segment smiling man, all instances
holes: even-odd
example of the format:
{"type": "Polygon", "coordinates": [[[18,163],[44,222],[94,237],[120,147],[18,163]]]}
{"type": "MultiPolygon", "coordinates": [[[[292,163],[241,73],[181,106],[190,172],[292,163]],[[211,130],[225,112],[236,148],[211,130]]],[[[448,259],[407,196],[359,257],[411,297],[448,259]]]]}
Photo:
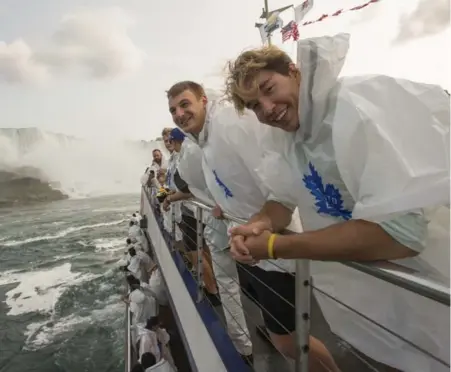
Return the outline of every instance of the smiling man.
{"type": "MultiPolygon", "coordinates": [[[[232,253],[237,260],[243,262],[269,258],[295,258],[328,261],[350,260],[369,261],[403,259],[415,256],[424,250],[428,236],[428,219],[423,208],[449,204],[449,148],[450,106],[449,97],[441,87],[378,75],[338,78],[346,59],[350,35],[340,34],[336,36],[301,40],[298,44],[298,66],[294,64],[288,55],[276,47],[266,47],[245,52],[231,63],[227,84],[227,94],[239,112],[251,109],[262,123],[282,130],[268,138],[268,145],[258,174],[274,199],[286,206],[275,213],[266,205],[248,224],[232,229],[232,253]],[[283,236],[273,234],[280,220],[289,216],[293,205],[298,205],[305,233],[283,236]],[[275,141],[284,146],[281,151],[274,151],[271,144],[275,141]],[[277,175],[283,182],[274,182],[277,175]]],[[[378,281],[336,264],[313,263],[316,270],[315,283],[363,314],[370,314],[373,320],[420,345],[449,363],[449,337],[440,330],[448,315],[429,325],[429,329],[414,326],[422,323],[421,314],[444,314],[443,310],[430,304],[424,308],[422,300],[389,284],[378,281]],[[349,291],[356,282],[360,286],[349,291]],[[378,312],[374,305],[382,306],[378,312]],[[439,351],[436,345],[444,345],[439,351]]],[[[380,361],[405,371],[415,371],[420,364],[422,371],[442,371],[444,366],[390,335],[379,328],[351,315],[344,309],[322,301],[333,330],[365,353],[380,361]]],[[[448,249],[444,243],[438,250],[445,253],[448,249]]]]}
{"type": "MultiPolygon", "coordinates": [[[[268,193],[255,171],[261,162],[262,154],[260,140],[262,133],[273,129],[263,127],[251,111],[246,111],[239,115],[233,106],[216,101],[209,101],[201,85],[194,82],[187,81],[174,84],[167,92],[169,110],[175,124],[187,134],[202,150],[202,167],[207,187],[215,202],[223,211],[239,218],[249,219],[258,212],[267,200],[268,193]]],[[[265,324],[276,347],[284,354],[290,357],[295,357],[295,345],[292,335],[295,329],[295,291],[294,262],[283,260],[266,260],[253,265],[242,265],[243,272],[257,295],[257,299],[261,306],[265,324]]],[[[320,341],[312,337],[310,343],[312,356],[311,361],[312,371],[322,371],[322,365],[326,365],[329,370],[336,371],[337,367],[328,351],[320,341]]],[[[291,213],[281,213],[282,218],[273,225],[274,230],[279,231],[291,223],[291,213]]],[[[277,214],[277,208],[286,209],[282,204],[272,203],[277,214]]]]}

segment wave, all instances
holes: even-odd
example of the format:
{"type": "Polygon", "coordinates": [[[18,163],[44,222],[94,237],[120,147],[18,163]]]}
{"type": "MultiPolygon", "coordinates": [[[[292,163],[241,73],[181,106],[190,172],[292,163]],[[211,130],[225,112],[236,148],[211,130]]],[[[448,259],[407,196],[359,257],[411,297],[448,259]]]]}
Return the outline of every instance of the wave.
{"type": "Polygon", "coordinates": [[[95,228],[100,227],[118,225],[128,220],[125,219],[118,220],[109,222],[93,224],[77,226],[78,227],[70,227],[59,232],[55,234],[51,234],[29,238],[22,240],[16,240],[6,241],[2,242],[2,246],[10,247],[13,246],[17,246],[30,243],[46,240],[52,240],[61,238],[66,236],[69,234],[87,229],[95,228]]]}
{"type": "MultiPolygon", "coordinates": [[[[27,326],[27,329],[25,333],[26,338],[25,345],[25,349],[34,351],[53,343],[55,339],[72,331],[76,327],[82,325],[90,325],[94,323],[109,324],[113,321],[117,321],[118,315],[123,313],[123,306],[118,295],[114,295],[108,298],[103,308],[93,310],[89,316],[72,315],[74,314],[55,320],[46,321],[33,323],[27,326]]],[[[122,321],[120,316],[118,321],[122,321]]]]}
{"type": "Polygon", "coordinates": [[[71,272],[71,263],[65,263],[61,265],[47,270],[42,270],[22,272],[4,272],[0,274],[0,285],[19,283],[18,286],[6,293],[6,304],[9,308],[7,315],[13,316],[32,312],[47,313],[52,312],[57,301],[66,288],[94,279],[101,275],[77,273],[71,272]]]}
{"type": "MultiPolygon", "coordinates": [[[[72,198],[83,198],[107,195],[136,193],[136,185],[145,168],[151,161],[151,153],[154,148],[163,148],[160,141],[131,141],[113,142],[105,138],[101,140],[83,140],[47,132],[32,128],[23,129],[0,129],[0,170],[9,170],[24,167],[28,167],[39,170],[39,179],[48,182],[51,187],[72,198]]],[[[29,177],[36,177],[36,173],[29,177]]]]}

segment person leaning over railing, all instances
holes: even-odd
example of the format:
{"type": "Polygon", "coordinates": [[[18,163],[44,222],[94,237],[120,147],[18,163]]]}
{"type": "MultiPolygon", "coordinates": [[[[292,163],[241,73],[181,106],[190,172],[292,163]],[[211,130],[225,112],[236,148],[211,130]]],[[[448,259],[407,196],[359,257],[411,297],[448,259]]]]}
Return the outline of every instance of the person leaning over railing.
{"type": "MultiPolygon", "coordinates": [[[[205,225],[203,232],[205,246],[209,249],[211,256],[211,263],[217,283],[226,321],[228,334],[234,345],[246,363],[252,364],[253,360],[252,351],[252,346],[240,296],[240,287],[238,283],[238,275],[235,262],[226,251],[228,247],[228,241],[225,224],[204,213],[203,218],[205,225]]],[[[179,192],[170,196],[170,200],[182,200],[191,199],[193,196],[200,200],[207,200],[212,203],[205,181],[201,165],[202,159],[202,153],[199,147],[188,139],[184,141],[179,166],[174,178],[179,192]],[[192,182],[188,185],[182,177],[182,175],[192,182]]],[[[194,233],[197,230],[194,224],[194,233]]],[[[214,305],[212,301],[208,300],[214,305]]]]}
{"type": "MultiPolygon", "coordinates": [[[[183,205],[179,204],[181,213],[181,220],[178,225],[183,235],[183,243],[189,259],[192,265],[198,270],[197,231],[197,222],[194,215],[194,212],[183,205]]],[[[220,304],[218,296],[218,292],[209,256],[208,248],[205,244],[201,253],[203,257],[203,269],[206,294],[215,307],[220,304]]],[[[166,197],[163,203],[163,210],[168,213],[171,203],[180,203],[181,200],[191,197],[190,193],[185,193],[186,184],[183,183],[178,175],[177,168],[174,167],[171,182],[174,185],[173,192],[166,197]]],[[[170,139],[173,144],[175,150],[179,155],[178,161],[179,163],[183,155],[182,148],[185,139],[185,135],[176,127],[170,132],[170,139]]]]}
{"type": "MultiPolygon", "coordinates": [[[[164,183],[166,188],[168,189],[170,193],[175,191],[175,186],[173,183],[173,174],[176,170],[179,158],[179,152],[174,150],[174,142],[170,140],[170,134],[173,128],[165,128],[162,133],[163,137],[164,144],[170,155],[167,166],[164,183]]],[[[177,203],[174,207],[174,213],[167,211],[161,210],[164,217],[164,228],[168,233],[172,233],[172,222],[173,215],[175,218],[176,228],[175,235],[175,242],[182,242],[182,233],[177,224],[177,223],[181,221],[181,216],[180,203],[177,203]]]]}
{"type": "MultiPolygon", "coordinates": [[[[185,81],[173,85],[167,92],[169,110],[176,125],[186,133],[188,137],[203,150],[202,167],[207,187],[215,202],[226,212],[237,217],[247,219],[257,212],[266,201],[267,191],[253,170],[261,163],[262,154],[259,141],[262,131],[261,125],[252,112],[248,111],[239,116],[235,108],[216,101],[209,101],[202,86],[195,82],[185,81]]],[[[265,325],[277,349],[287,356],[294,358],[296,353],[292,335],[295,330],[295,287],[294,268],[291,263],[283,260],[268,262],[261,262],[254,266],[248,266],[243,269],[255,289],[261,307],[265,325]]],[[[330,354],[320,341],[312,337],[310,342],[311,362],[320,366],[318,370],[323,370],[322,365],[326,365],[332,371],[338,370],[330,354]]],[[[290,223],[291,216],[284,214],[279,222],[281,229],[290,223]]],[[[189,180],[184,180],[189,184],[189,180]]]]}
{"type": "MultiPolygon", "coordinates": [[[[244,52],[228,67],[227,92],[236,109],[245,116],[250,108],[262,123],[281,129],[276,138],[281,149],[274,150],[274,135],[269,138],[261,166],[256,168],[256,173],[270,190],[272,199],[247,224],[232,229],[232,253],[236,260],[245,263],[267,258],[308,259],[325,261],[344,260],[367,261],[402,259],[415,256],[425,248],[429,225],[423,208],[449,203],[449,145],[450,99],[441,87],[378,75],[337,79],[346,58],[350,35],[340,34],[336,36],[302,40],[298,44],[298,67],[286,53],[274,46],[244,52]],[[294,206],[298,206],[305,233],[283,236],[275,234],[280,223],[290,218],[294,206]]],[[[381,282],[372,284],[363,274],[358,291],[349,289],[350,284],[359,281],[360,275],[346,284],[338,270],[328,285],[336,297],[350,299],[348,305],[386,321],[390,328],[420,343],[424,342],[445,360],[450,341],[439,327],[448,322],[440,317],[432,327],[422,327],[424,315],[439,316],[432,308],[417,312],[421,303],[405,299],[401,289],[398,295],[388,296],[395,287],[381,282]],[[382,308],[376,312],[373,302],[376,297],[382,308]],[[437,351],[437,344],[445,344],[442,351],[437,351]]],[[[389,340],[389,335],[380,336],[380,328],[374,338],[368,332],[370,327],[358,321],[338,333],[350,336],[352,345],[380,361],[405,371],[438,372],[427,356],[411,349],[398,339],[389,340]]],[[[330,325],[335,332],[341,328],[338,320],[330,325]]]]}

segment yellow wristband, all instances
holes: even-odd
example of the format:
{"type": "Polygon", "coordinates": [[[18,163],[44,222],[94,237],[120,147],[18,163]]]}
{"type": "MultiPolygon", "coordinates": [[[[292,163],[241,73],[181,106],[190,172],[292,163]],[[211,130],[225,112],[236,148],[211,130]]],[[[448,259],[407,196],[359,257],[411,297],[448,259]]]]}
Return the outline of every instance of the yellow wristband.
{"type": "Polygon", "coordinates": [[[271,259],[275,259],[274,250],[274,245],[275,239],[277,235],[278,234],[271,234],[268,240],[267,251],[268,249],[268,257],[271,259]]]}

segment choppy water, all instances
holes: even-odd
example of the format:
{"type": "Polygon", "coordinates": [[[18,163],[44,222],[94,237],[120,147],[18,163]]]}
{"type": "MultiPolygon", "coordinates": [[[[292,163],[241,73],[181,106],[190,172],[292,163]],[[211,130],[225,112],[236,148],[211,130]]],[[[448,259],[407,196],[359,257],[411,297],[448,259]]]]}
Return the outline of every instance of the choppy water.
{"type": "Polygon", "coordinates": [[[123,287],[123,277],[117,269],[119,260],[123,257],[128,220],[131,213],[139,208],[139,195],[122,196],[77,200],[69,200],[27,208],[0,209],[0,372],[60,372],[64,371],[79,372],[110,372],[123,371],[124,339],[124,304],[119,300],[123,287]]]}

